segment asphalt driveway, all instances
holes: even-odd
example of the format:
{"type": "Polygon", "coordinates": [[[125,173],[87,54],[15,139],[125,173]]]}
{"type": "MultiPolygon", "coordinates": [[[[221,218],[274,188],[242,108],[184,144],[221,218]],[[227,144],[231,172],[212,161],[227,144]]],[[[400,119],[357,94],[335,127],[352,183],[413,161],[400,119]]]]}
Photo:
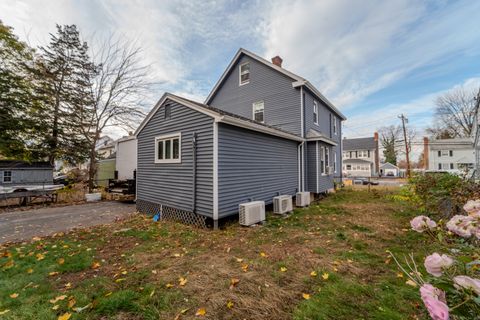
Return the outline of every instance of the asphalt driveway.
{"type": "Polygon", "coordinates": [[[86,227],[113,222],[117,218],[125,217],[135,212],[135,204],[112,201],[108,202],[99,202],[68,206],[34,209],[26,211],[22,211],[8,212],[0,214],[0,243],[15,241],[29,240],[35,236],[43,236],[50,235],[57,232],[64,232],[76,228],[86,227]]]}

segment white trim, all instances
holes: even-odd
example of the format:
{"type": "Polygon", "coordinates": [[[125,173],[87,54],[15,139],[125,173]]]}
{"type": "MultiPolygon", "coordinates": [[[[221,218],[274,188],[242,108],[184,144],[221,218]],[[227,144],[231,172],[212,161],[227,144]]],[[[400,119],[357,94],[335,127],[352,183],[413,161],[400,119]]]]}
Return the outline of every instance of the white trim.
{"type": "MultiPolygon", "coordinates": [[[[262,105],[262,115],[263,121],[259,122],[262,123],[265,123],[265,105],[264,100],[260,100],[252,103],[252,120],[256,121],[255,119],[255,105],[261,103],[262,105]]],[[[258,122],[260,121],[257,121],[258,122]]]]}
{"type": "Polygon", "coordinates": [[[2,179],[3,183],[8,184],[13,182],[13,172],[10,170],[3,170],[2,177],[2,179]],[[10,181],[5,181],[5,174],[6,172],[10,172],[10,181]]]}
{"type": "Polygon", "coordinates": [[[326,172],[327,166],[325,160],[326,147],[325,146],[321,146],[321,150],[322,154],[321,159],[321,174],[322,176],[326,176],[327,175],[326,172]]]}
{"type": "Polygon", "coordinates": [[[335,150],[333,150],[334,167],[334,173],[337,173],[338,166],[337,161],[337,151],[335,150]]]}
{"type": "Polygon", "coordinates": [[[242,74],[241,70],[242,66],[246,65],[250,63],[248,60],[247,62],[245,62],[239,65],[239,86],[242,86],[250,83],[250,68],[248,72],[249,76],[248,80],[245,82],[243,84],[241,78],[242,74]]]}
{"type": "Polygon", "coordinates": [[[219,215],[218,208],[218,122],[214,120],[213,127],[213,218],[214,220],[218,220],[218,213],[219,215]]]}
{"type": "Polygon", "coordinates": [[[300,98],[301,116],[301,136],[303,139],[304,135],[304,106],[303,95],[304,97],[303,91],[303,87],[301,87],[300,90],[300,98]]]}
{"type": "Polygon", "coordinates": [[[331,115],[333,116],[333,130],[335,135],[338,135],[337,121],[337,117],[335,115],[331,115]]]}
{"type": "Polygon", "coordinates": [[[154,139],[155,145],[155,149],[154,162],[157,164],[179,163],[183,162],[182,161],[182,145],[181,132],[175,132],[177,133],[165,134],[167,135],[156,136],[154,139]],[[158,142],[159,140],[164,141],[168,140],[172,141],[171,144],[171,149],[172,155],[171,153],[172,158],[170,159],[165,159],[165,155],[166,151],[164,147],[163,152],[163,159],[158,159],[158,142]],[[178,159],[173,159],[173,139],[176,139],[174,138],[178,138],[179,142],[179,155],[178,159]]]}
{"type": "Polygon", "coordinates": [[[318,141],[316,141],[316,167],[315,165],[316,171],[316,193],[319,193],[319,174],[318,165],[319,167],[318,160],[318,141]]]}
{"type": "Polygon", "coordinates": [[[217,120],[221,116],[217,112],[209,110],[205,108],[200,107],[189,101],[177,96],[173,95],[169,93],[165,93],[150,112],[137,129],[134,135],[136,137],[138,137],[138,134],[142,131],[144,127],[156,113],[166,100],[168,99],[183,105],[201,113],[205,114],[217,120]]]}
{"type": "Polygon", "coordinates": [[[305,191],[305,147],[304,149],[305,144],[306,143],[302,142],[302,192],[305,191]]]}
{"type": "Polygon", "coordinates": [[[303,191],[301,189],[301,155],[300,150],[302,143],[300,143],[299,145],[298,143],[297,150],[298,174],[298,190],[299,192],[303,191]]]}

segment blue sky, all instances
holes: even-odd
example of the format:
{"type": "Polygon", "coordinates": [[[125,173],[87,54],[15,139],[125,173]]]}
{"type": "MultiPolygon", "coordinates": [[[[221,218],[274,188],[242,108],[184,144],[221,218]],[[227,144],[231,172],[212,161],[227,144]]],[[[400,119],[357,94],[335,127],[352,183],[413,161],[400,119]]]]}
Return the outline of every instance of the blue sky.
{"type": "Polygon", "coordinates": [[[239,47],[244,47],[268,59],[277,54],[283,58],[285,68],[308,79],[348,116],[344,132],[347,137],[370,135],[380,126],[400,123],[396,116],[403,111],[410,119],[410,124],[420,132],[430,123],[436,96],[456,86],[462,85],[471,87],[480,86],[480,1],[436,1],[384,0],[346,1],[338,0],[304,1],[285,0],[271,1],[140,1],[98,0],[72,1],[0,0],[0,19],[14,28],[16,33],[33,46],[44,45],[48,42],[48,33],[54,31],[55,24],[78,24],[85,39],[95,47],[95,43],[113,34],[143,48],[143,61],[151,66],[152,77],[160,83],[152,93],[152,101],[168,91],[203,101],[239,47]]]}

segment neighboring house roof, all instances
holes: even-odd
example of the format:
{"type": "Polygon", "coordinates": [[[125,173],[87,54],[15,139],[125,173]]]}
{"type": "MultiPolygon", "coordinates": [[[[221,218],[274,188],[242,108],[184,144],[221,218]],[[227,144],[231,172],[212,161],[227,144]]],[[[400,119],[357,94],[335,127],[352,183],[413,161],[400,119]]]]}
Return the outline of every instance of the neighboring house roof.
{"type": "Polygon", "coordinates": [[[384,163],[380,165],[380,168],[385,169],[394,169],[399,170],[399,167],[390,163],[384,163]]]}
{"type": "Polygon", "coordinates": [[[369,137],[367,138],[361,138],[347,139],[343,139],[343,149],[344,151],[365,150],[372,150],[376,149],[376,143],[373,137],[369,137]]]}
{"type": "Polygon", "coordinates": [[[283,68],[278,66],[267,60],[245,49],[240,48],[210,93],[205,101],[205,104],[209,104],[214,95],[215,94],[242,54],[248,56],[253,59],[265,65],[270,67],[279,72],[289,77],[294,80],[292,84],[294,88],[295,87],[305,86],[316,95],[321,100],[326,104],[340,117],[344,120],[346,120],[346,117],[317,89],[310,82],[304,78],[297,75],[283,68]]]}
{"type": "Polygon", "coordinates": [[[338,143],[329,138],[320,132],[319,132],[315,130],[311,129],[307,132],[306,137],[308,141],[320,141],[328,143],[328,144],[336,146],[337,144],[338,143]]]}
{"type": "Polygon", "coordinates": [[[215,119],[215,121],[240,127],[288,139],[298,141],[304,141],[304,139],[296,135],[269,125],[265,124],[231,113],[197,102],[168,93],[165,93],[155,106],[149,113],[145,119],[142,122],[135,133],[135,137],[137,137],[144,127],[158,110],[163,103],[168,99],[205,114],[215,119]]]}
{"type": "Polygon", "coordinates": [[[361,159],[344,159],[343,162],[345,164],[369,164],[373,163],[372,161],[361,159]]]}
{"type": "Polygon", "coordinates": [[[473,149],[473,140],[470,138],[455,138],[453,139],[438,139],[429,141],[429,146],[431,150],[439,150],[447,148],[454,149],[473,149]]]}
{"type": "Polygon", "coordinates": [[[50,163],[45,161],[39,162],[30,162],[18,160],[0,160],[0,169],[53,169],[53,167],[50,163]]]}

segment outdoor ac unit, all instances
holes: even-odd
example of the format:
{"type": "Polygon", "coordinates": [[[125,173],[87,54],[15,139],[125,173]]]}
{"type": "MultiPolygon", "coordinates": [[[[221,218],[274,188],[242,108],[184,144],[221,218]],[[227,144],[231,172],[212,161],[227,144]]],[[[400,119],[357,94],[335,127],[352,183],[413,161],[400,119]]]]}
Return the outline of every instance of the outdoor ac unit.
{"type": "Polygon", "coordinates": [[[304,207],[309,205],[310,203],[310,192],[298,192],[296,195],[296,206],[299,207],[304,207]]]}
{"type": "Polygon", "coordinates": [[[279,195],[281,196],[274,197],[273,200],[274,213],[279,214],[284,214],[292,211],[293,209],[292,200],[292,196],[288,195],[279,195]]]}
{"type": "Polygon", "coordinates": [[[265,220],[265,201],[254,201],[252,202],[244,203],[239,205],[239,221],[241,225],[248,226],[252,225],[265,220]]]}
{"type": "Polygon", "coordinates": [[[329,166],[328,169],[328,173],[329,175],[334,174],[334,168],[331,166],[329,166]]]}

